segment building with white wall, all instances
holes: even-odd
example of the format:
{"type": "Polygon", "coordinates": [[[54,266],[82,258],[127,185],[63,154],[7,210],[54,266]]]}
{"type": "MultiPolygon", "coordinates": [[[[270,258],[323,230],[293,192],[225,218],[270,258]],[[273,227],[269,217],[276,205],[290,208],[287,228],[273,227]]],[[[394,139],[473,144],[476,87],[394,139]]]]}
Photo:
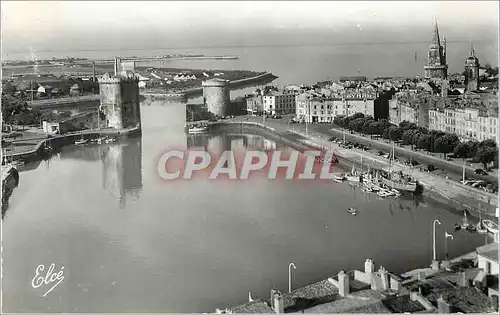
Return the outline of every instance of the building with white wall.
{"type": "Polygon", "coordinates": [[[448,108],[440,109],[436,108],[436,109],[429,110],[429,130],[438,130],[457,134],[461,140],[473,140],[482,141],[488,139],[492,139],[498,143],[498,114],[493,111],[488,112],[484,110],[476,108],[448,108]]]}
{"type": "Polygon", "coordinates": [[[271,91],[262,96],[263,108],[266,113],[274,115],[277,114],[283,115],[284,114],[291,114],[296,112],[296,98],[295,94],[291,93],[286,93],[271,91]]]}

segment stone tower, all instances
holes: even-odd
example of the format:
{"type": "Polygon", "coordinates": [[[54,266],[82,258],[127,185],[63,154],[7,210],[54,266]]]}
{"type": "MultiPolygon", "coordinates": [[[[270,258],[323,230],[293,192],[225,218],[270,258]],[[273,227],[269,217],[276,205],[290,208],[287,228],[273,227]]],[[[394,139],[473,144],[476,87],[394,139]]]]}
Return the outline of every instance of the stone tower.
{"type": "Polygon", "coordinates": [[[228,82],[227,80],[217,79],[213,79],[202,82],[204,103],[208,110],[215,115],[223,117],[227,115],[230,103],[230,96],[228,82]]]}
{"type": "Polygon", "coordinates": [[[479,59],[475,56],[475,52],[472,44],[471,42],[471,46],[470,50],[469,55],[465,62],[465,70],[467,86],[467,91],[475,91],[479,89],[479,70],[480,66],[479,59]]]}
{"type": "Polygon", "coordinates": [[[100,103],[107,120],[107,128],[124,129],[136,127],[140,128],[141,120],[139,94],[138,79],[131,75],[127,77],[119,75],[117,76],[110,76],[109,74],[105,74],[102,78],[99,79],[100,97],[100,103]]]}
{"type": "Polygon", "coordinates": [[[425,77],[433,79],[446,79],[448,67],[446,63],[446,38],[443,39],[444,46],[441,44],[437,22],[436,20],[435,22],[433,34],[433,39],[431,44],[429,48],[427,65],[424,68],[425,77]]]}

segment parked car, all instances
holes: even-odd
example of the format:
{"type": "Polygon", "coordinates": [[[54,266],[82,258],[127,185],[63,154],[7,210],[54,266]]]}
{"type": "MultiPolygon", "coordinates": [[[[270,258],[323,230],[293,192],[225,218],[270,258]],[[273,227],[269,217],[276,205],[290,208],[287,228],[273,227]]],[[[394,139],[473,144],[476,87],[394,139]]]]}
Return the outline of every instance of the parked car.
{"type": "Polygon", "coordinates": [[[482,176],[487,175],[489,174],[485,171],[486,170],[481,169],[477,169],[473,172],[478,175],[484,175],[482,176]]]}
{"type": "Polygon", "coordinates": [[[430,164],[428,165],[427,166],[427,171],[430,172],[434,171],[436,169],[434,165],[430,164]]]}

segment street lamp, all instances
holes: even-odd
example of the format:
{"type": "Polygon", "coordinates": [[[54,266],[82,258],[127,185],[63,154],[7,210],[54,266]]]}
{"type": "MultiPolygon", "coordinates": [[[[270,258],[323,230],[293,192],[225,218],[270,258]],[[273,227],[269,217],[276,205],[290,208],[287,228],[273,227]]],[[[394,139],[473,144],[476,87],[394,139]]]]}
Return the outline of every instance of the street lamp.
{"type": "Polygon", "coordinates": [[[293,292],[292,291],[291,276],[291,269],[293,266],[293,269],[296,269],[296,265],[295,267],[294,263],[290,263],[289,266],[289,293],[293,292]]]}
{"type": "Polygon", "coordinates": [[[447,243],[447,239],[450,238],[453,240],[453,235],[450,234],[445,231],[445,260],[448,260],[448,254],[447,243]]]}
{"type": "Polygon", "coordinates": [[[435,262],[436,258],[436,224],[437,222],[440,226],[441,224],[441,222],[437,219],[433,221],[433,259],[435,262]]]}

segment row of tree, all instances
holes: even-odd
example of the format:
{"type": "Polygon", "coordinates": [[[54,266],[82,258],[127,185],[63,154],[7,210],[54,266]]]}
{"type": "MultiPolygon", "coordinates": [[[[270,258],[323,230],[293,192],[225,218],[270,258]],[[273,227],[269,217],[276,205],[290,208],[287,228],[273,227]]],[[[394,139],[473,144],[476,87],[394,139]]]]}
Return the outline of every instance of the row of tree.
{"type": "Polygon", "coordinates": [[[360,112],[348,117],[342,116],[335,117],[334,123],[349,130],[364,134],[381,136],[382,138],[397,142],[430,152],[447,154],[453,153],[455,157],[464,158],[472,158],[476,162],[483,163],[485,170],[490,162],[495,162],[495,166],[498,167],[498,148],[494,140],[490,139],[481,142],[473,141],[461,142],[459,138],[456,134],[433,130],[429,130],[406,121],[401,122],[399,126],[392,124],[386,119],[375,120],[373,117],[364,115],[360,112]]]}

